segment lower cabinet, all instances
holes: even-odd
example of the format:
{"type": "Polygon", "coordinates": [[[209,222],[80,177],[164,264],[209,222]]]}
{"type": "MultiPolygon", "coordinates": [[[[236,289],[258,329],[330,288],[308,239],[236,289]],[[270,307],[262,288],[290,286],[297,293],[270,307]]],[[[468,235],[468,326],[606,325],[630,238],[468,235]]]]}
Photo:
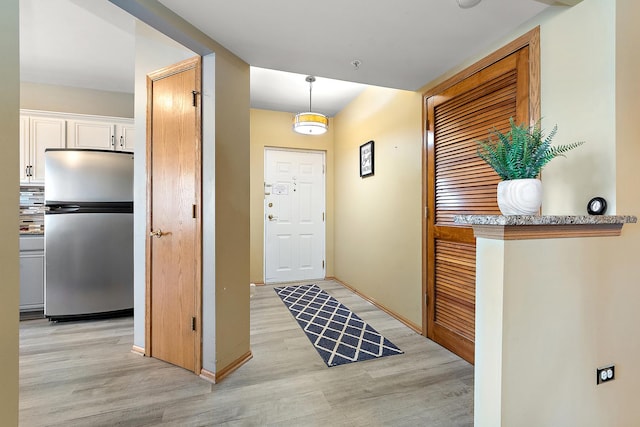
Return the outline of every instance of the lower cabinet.
{"type": "Polygon", "coordinates": [[[33,238],[25,237],[21,239],[20,262],[20,300],[19,305],[20,311],[29,311],[42,310],[44,307],[44,267],[45,269],[44,255],[43,238],[33,238]]]}

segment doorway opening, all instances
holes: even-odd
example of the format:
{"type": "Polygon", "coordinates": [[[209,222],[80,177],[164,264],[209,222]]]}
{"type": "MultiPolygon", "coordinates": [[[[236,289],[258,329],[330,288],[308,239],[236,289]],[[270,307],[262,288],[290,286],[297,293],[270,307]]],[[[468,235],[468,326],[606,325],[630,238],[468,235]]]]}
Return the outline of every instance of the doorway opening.
{"type": "Polygon", "coordinates": [[[475,344],[475,265],[476,247],[472,228],[455,224],[453,217],[462,214],[499,215],[496,197],[496,188],[499,178],[476,154],[476,140],[486,138],[492,127],[504,131],[511,116],[518,123],[533,123],[540,118],[539,28],[535,28],[482,60],[435,87],[424,95],[424,125],[425,133],[423,155],[423,205],[426,214],[423,219],[423,331],[426,336],[468,361],[474,364],[475,344]]]}
{"type": "Polygon", "coordinates": [[[146,254],[146,319],[145,348],[146,354],[200,374],[202,361],[201,326],[202,303],[201,146],[201,106],[199,96],[201,89],[201,57],[194,57],[149,74],[147,80],[148,113],[147,124],[147,228],[148,232],[146,254]]]}
{"type": "Polygon", "coordinates": [[[292,150],[271,148],[265,148],[264,181],[264,271],[265,283],[277,283],[321,279],[325,278],[325,226],[326,222],[325,205],[325,151],[292,150]]]}

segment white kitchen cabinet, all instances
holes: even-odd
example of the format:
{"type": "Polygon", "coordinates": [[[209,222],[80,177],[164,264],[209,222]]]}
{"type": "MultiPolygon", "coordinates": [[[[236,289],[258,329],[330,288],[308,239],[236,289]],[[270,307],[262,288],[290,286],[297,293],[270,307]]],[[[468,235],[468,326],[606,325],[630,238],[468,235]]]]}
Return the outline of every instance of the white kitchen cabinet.
{"type": "Polygon", "coordinates": [[[126,151],[133,151],[134,141],[134,137],[133,133],[134,129],[133,120],[110,118],[90,117],[92,118],[76,118],[70,117],[67,123],[67,129],[68,133],[67,144],[67,148],[81,148],[126,151]]]}
{"type": "Polygon", "coordinates": [[[21,236],[20,241],[20,300],[19,305],[20,311],[27,311],[42,310],[44,307],[44,270],[45,266],[44,255],[44,238],[41,236],[21,236]]]}
{"type": "Polygon", "coordinates": [[[135,142],[135,128],[133,119],[54,112],[50,112],[21,109],[20,120],[20,184],[25,185],[33,184],[38,185],[44,184],[44,152],[46,148],[76,148],[99,149],[123,151],[133,151],[135,142]]]}
{"type": "Polygon", "coordinates": [[[29,170],[28,166],[30,165],[29,155],[30,151],[29,128],[29,116],[20,115],[20,183],[29,183],[29,170]]]}
{"type": "Polygon", "coordinates": [[[129,151],[133,152],[135,143],[135,128],[133,120],[129,123],[116,124],[116,134],[119,135],[119,150],[124,151],[129,151]]]}
{"type": "Polygon", "coordinates": [[[64,148],[66,144],[66,120],[55,117],[28,115],[20,115],[20,158],[21,162],[20,181],[23,184],[44,184],[44,151],[48,148],[64,148]]]}

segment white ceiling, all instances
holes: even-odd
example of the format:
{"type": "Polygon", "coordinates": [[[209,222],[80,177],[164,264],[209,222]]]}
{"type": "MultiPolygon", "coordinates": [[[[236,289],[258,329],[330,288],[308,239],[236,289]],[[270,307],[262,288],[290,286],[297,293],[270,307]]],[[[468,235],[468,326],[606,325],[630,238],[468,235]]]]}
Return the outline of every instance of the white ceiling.
{"type": "Polygon", "coordinates": [[[476,8],[460,9],[455,0],[325,0],[312,3],[293,0],[158,0],[163,4],[250,64],[254,66],[402,89],[415,90],[507,34],[514,28],[543,10],[547,5],[534,0],[483,0],[476,8]],[[361,67],[356,71],[351,64],[355,60],[361,60],[361,67]]]}
{"type": "MultiPolygon", "coordinates": [[[[296,112],[308,109],[308,86],[304,76],[311,74],[319,77],[313,87],[313,110],[333,116],[366,87],[353,82],[411,90],[415,90],[472,56],[478,54],[548,6],[549,0],[484,0],[472,9],[460,9],[454,0],[325,0],[314,4],[290,0],[158,0],[163,4],[210,36],[251,65],[251,107],[281,111],[296,112]],[[358,70],[351,64],[355,60],[361,61],[358,70]]],[[[21,80],[133,93],[135,19],[106,0],[20,0],[21,80]]]]}
{"type": "MultiPolygon", "coordinates": [[[[250,79],[251,89],[251,106],[255,108],[278,111],[293,112],[309,111],[309,84],[306,80],[306,75],[273,70],[255,67],[251,67],[250,79]]],[[[317,77],[312,86],[312,110],[333,117],[365,89],[367,85],[339,80],[317,77]]]]}
{"type": "Polygon", "coordinates": [[[25,81],[133,93],[134,84],[135,38],[135,19],[128,14],[106,0],[20,0],[20,52],[21,80],[25,81]]]}

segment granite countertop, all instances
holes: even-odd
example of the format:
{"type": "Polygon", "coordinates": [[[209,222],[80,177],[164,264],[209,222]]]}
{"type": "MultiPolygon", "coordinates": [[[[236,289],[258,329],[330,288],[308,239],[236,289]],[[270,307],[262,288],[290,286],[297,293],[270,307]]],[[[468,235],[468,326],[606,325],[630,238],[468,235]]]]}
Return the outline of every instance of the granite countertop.
{"type": "Polygon", "coordinates": [[[581,216],[553,215],[515,215],[511,216],[493,215],[455,215],[454,220],[455,224],[478,225],[515,226],[522,225],[589,225],[637,223],[637,217],[624,215],[585,215],[581,216]]]}

